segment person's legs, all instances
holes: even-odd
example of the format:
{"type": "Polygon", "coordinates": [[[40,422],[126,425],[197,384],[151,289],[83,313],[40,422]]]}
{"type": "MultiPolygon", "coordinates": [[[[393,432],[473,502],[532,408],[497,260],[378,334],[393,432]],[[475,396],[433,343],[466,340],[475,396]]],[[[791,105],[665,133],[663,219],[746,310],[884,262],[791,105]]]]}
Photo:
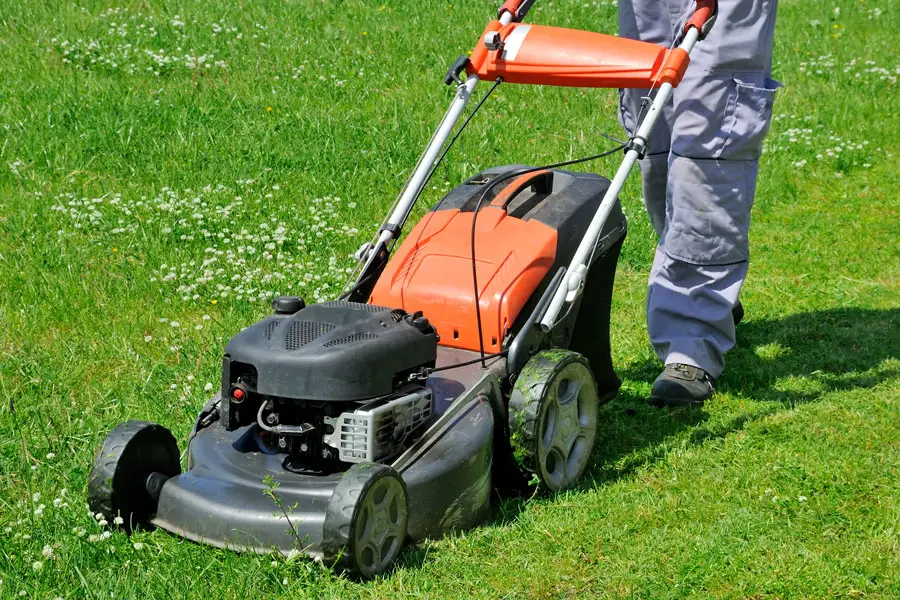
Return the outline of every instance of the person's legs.
{"type": "Polygon", "coordinates": [[[670,152],[667,161],[666,218],[648,285],[647,312],[649,335],[658,356],[667,365],[686,365],[699,368],[678,373],[667,367],[654,386],[650,399],[664,403],[701,402],[712,390],[710,378],[718,378],[724,367],[723,354],[735,344],[733,311],[747,271],[749,255],[748,233],[762,141],[768,129],[777,82],[770,79],[772,41],[777,0],[719,0],[719,17],[709,37],[698,45],[684,79],[675,90],[670,152]]]}

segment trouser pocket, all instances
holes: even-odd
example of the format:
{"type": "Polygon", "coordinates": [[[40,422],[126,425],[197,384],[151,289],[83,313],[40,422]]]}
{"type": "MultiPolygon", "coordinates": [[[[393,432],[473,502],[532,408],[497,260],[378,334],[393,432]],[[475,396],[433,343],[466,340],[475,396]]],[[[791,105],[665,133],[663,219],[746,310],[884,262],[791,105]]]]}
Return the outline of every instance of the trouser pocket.
{"type": "Polygon", "coordinates": [[[769,128],[776,91],[782,84],[767,76],[761,75],[752,79],[734,77],[733,82],[733,89],[730,95],[723,131],[723,143],[717,157],[728,160],[757,160],[761,153],[762,143],[769,128]]]}
{"type": "Polygon", "coordinates": [[[666,226],[662,240],[663,250],[673,258],[699,265],[724,265],[749,260],[748,232],[762,142],[769,128],[774,98],[779,84],[762,73],[713,73],[698,71],[676,90],[678,95],[672,150],[669,160],[666,226]]]}
{"type": "Polygon", "coordinates": [[[670,257],[696,265],[726,265],[749,260],[748,235],[751,209],[755,192],[758,162],[753,160],[741,161],[685,158],[672,154],[669,163],[669,200],[667,204],[666,227],[661,240],[661,247],[670,257]]]}

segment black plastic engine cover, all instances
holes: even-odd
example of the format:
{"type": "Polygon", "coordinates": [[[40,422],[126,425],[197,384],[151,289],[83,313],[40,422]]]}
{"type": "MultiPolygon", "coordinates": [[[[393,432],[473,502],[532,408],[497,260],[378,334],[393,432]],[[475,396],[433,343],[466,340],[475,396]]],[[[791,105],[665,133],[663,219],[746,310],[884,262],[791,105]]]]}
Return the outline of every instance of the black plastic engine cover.
{"type": "Polygon", "coordinates": [[[434,365],[437,346],[437,334],[424,318],[415,319],[403,311],[379,306],[341,301],[334,301],[308,306],[291,315],[273,315],[245,329],[232,338],[226,346],[223,373],[223,390],[230,389],[236,373],[254,373],[256,394],[302,400],[337,401],[365,400],[393,393],[399,381],[420,367],[434,365]]]}

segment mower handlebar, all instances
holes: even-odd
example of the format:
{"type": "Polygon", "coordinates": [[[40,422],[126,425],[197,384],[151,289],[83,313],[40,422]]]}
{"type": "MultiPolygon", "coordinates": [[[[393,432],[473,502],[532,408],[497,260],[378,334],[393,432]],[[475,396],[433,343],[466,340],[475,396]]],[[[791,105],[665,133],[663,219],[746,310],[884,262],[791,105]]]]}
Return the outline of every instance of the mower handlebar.
{"type": "MultiPolygon", "coordinates": [[[[700,39],[704,39],[715,22],[718,11],[718,0],[697,0],[695,12],[687,20],[684,27],[685,32],[692,27],[697,28],[700,34],[700,39]]],[[[525,17],[536,0],[506,0],[498,10],[498,18],[502,18],[505,13],[509,13],[512,21],[521,22],[525,17]]]]}

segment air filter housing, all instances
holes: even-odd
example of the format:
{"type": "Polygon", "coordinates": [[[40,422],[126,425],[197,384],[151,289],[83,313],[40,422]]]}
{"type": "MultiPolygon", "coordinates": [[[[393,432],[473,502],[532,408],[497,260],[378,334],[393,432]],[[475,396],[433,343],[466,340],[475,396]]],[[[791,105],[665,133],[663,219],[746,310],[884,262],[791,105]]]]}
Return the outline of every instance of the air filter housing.
{"type": "Polygon", "coordinates": [[[437,334],[428,321],[419,314],[411,315],[402,310],[368,304],[334,301],[308,306],[290,315],[275,314],[243,330],[230,340],[226,347],[223,368],[223,389],[230,389],[239,373],[253,373],[254,392],[261,395],[289,399],[321,401],[359,401],[390,395],[412,372],[435,365],[437,334]]]}

